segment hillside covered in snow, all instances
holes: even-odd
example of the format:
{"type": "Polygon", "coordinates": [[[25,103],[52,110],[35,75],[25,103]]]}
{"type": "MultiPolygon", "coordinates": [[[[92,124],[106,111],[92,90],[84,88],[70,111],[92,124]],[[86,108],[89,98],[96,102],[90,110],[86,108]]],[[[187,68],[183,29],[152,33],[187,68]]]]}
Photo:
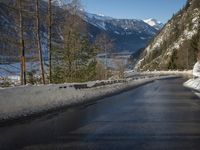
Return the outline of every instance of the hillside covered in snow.
{"type": "Polygon", "coordinates": [[[178,69],[182,70],[187,69],[192,69],[197,60],[198,55],[200,48],[200,0],[188,0],[186,6],[178,12],[172,18],[164,27],[161,31],[148,46],[144,51],[140,59],[136,65],[136,68],[140,70],[155,70],[155,69],[159,70],[178,69]]]}

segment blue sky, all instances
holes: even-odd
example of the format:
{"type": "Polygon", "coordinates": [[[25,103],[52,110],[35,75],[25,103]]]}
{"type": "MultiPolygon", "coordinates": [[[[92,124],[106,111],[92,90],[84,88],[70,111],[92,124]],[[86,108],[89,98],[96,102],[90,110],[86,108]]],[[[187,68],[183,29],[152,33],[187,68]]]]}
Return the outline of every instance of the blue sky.
{"type": "Polygon", "coordinates": [[[154,18],[164,23],[171,18],[173,14],[182,8],[186,2],[186,0],[82,0],[82,3],[85,10],[91,13],[100,14],[117,18],[139,19],[143,19],[154,18]]]}

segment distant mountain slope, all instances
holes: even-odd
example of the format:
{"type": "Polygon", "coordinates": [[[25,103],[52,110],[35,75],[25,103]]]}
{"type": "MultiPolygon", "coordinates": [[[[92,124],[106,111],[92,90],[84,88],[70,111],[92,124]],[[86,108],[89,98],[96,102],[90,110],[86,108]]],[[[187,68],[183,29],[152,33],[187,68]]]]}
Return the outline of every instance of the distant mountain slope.
{"type": "Polygon", "coordinates": [[[200,0],[188,0],[186,6],[175,15],[173,17],[164,27],[158,35],[149,45],[144,51],[140,60],[136,65],[136,69],[147,70],[152,70],[156,69],[160,70],[175,69],[191,69],[197,60],[197,57],[200,50],[200,0]]]}
{"type": "Polygon", "coordinates": [[[83,18],[88,24],[92,25],[102,31],[99,32],[105,32],[109,37],[113,39],[115,47],[115,52],[125,52],[123,51],[135,52],[143,47],[145,47],[150,40],[158,33],[158,30],[141,20],[131,19],[116,19],[114,18],[101,15],[86,13],[83,18]]]}
{"type": "MultiPolygon", "coordinates": [[[[155,28],[149,25],[142,20],[128,19],[116,19],[100,15],[91,14],[83,12],[86,14],[80,17],[86,22],[87,30],[86,32],[90,38],[90,41],[93,42],[99,34],[103,33],[108,35],[112,39],[114,47],[112,52],[128,52],[133,53],[146,46],[147,44],[158,32],[155,28]]],[[[17,6],[15,0],[0,0],[0,36],[0,59],[2,57],[7,59],[8,57],[18,61],[20,52],[19,33],[19,19],[17,6]]],[[[25,39],[26,53],[26,57],[34,55],[36,56],[38,52],[36,47],[35,34],[35,18],[34,13],[35,9],[34,5],[34,1],[26,0],[24,8],[26,8],[26,13],[23,17],[26,27],[24,31],[25,39]]],[[[62,31],[60,27],[63,22],[63,18],[66,12],[62,7],[58,7],[63,3],[59,3],[53,7],[54,13],[55,14],[53,20],[54,20],[53,29],[53,44],[59,45],[62,41],[62,31]]],[[[47,8],[48,6],[46,2],[41,0],[40,3],[41,20],[40,27],[41,31],[43,52],[45,53],[44,56],[48,56],[47,49],[47,17],[48,19],[47,8]]]]}
{"type": "MultiPolygon", "coordinates": [[[[15,39],[19,37],[17,32],[16,30],[15,19],[14,21],[13,17],[15,13],[16,12],[9,11],[13,8],[7,7],[9,6],[9,1],[6,2],[8,3],[4,3],[0,1],[0,59],[2,55],[3,56],[7,56],[8,54],[9,49],[17,49],[18,47],[18,41],[15,39]],[[12,43],[14,44],[11,44],[12,43]]],[[[17,55],[18,53],[17,51],[13,51],[12,55],[17,55]]],[[[12,5],[10,6],[12,7],[12,5]]]]}
{"type": "MultiPolygon", "coordinates": [[[[20,43],[19,38],[20,40],[19,29],[19,17],[18,12],[19,14],[18,6],[15,0],[1,0],[0,3],[0,36],[0,59],[1,57],[6,58],[8,62],[10,59],[15,61],[19,61],[18,57],[20,53],[20,43]]],[[[23,6],[25,12],[23,16],[24,33],[25,39],[26,57],[33,57],[30,55],[35,55],[38,51],[36,50],[35,37],[35,22],[34,10],[34,6],[30,6],[31,4],[26,6],[23,6]]],[[[43,45],[47,44],[47,42],[45,38],[47,31],[46,27],[46,22],[47,10],[43,8],[47,8],[47,3],[42,1],[40,3],[40,9],[41,17],[40,28],[41,32],[42,42],[43,45]]],[[[28,0],[27,3],[25,4],[28,4],[28,0]]]]}
{"type": "Polygon", "coordinates": [[[86,14],[84,20],[85,20],[89,23],[90,23],[99,28],[103,29],[107,31],[115,32],[117,34],[122,34],[122,35],[126,34],[130,34],[133,32],[137,32],[141,33],[144,32],[147,34],[151,35],[155,35],[156,33],[155,28],[150,26],[150,25],[141,20],[135,19],[116,19],[111,17],[100,15],[93,14],[87,13],[86,14]]]}

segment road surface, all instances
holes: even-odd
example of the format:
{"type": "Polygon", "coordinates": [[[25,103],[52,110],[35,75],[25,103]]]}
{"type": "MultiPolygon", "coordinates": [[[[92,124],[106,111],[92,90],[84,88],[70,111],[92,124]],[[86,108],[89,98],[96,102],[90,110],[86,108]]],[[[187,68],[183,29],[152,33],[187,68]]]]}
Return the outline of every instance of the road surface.
{"type": "Polygon", "coordinates": [[[34,119],[28,120],[8,126],[0,127],[0,150],[8,149],[9,150],[15,149],[34,150],[63,150],[61,149],[71,150],[75,149],[80,150],[146,150],[168,150],[166,149],[187,150],[200,149],[200,101],[193,92],[181,86],[185,79],[175,79],[159,80],[124,93],[110,97],[82,106],[71,108],[64,111],[56,112],[34,119]]]}

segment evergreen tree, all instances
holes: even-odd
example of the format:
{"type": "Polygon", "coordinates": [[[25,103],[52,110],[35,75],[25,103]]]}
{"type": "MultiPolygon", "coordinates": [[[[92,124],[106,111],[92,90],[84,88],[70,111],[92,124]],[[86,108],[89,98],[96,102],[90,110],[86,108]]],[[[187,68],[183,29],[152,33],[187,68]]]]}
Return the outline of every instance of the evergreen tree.
{"type": "Polygon", "coordinates": [[[53,82],[57,83],[68,82],[80,82],[94,79],[95,75],[95,67],[96,63],[95,58],[95,48],[91,46],[90,46],[87,35],[85,22],[78,16],[80,4],[78,1],[75,0],[70,3],[69,7],[65,10],[66,12],[65,20],[61,27],[63,39],[62,48],[55,49],[53,53],[52,72],[52,78],[53,82]]]}

